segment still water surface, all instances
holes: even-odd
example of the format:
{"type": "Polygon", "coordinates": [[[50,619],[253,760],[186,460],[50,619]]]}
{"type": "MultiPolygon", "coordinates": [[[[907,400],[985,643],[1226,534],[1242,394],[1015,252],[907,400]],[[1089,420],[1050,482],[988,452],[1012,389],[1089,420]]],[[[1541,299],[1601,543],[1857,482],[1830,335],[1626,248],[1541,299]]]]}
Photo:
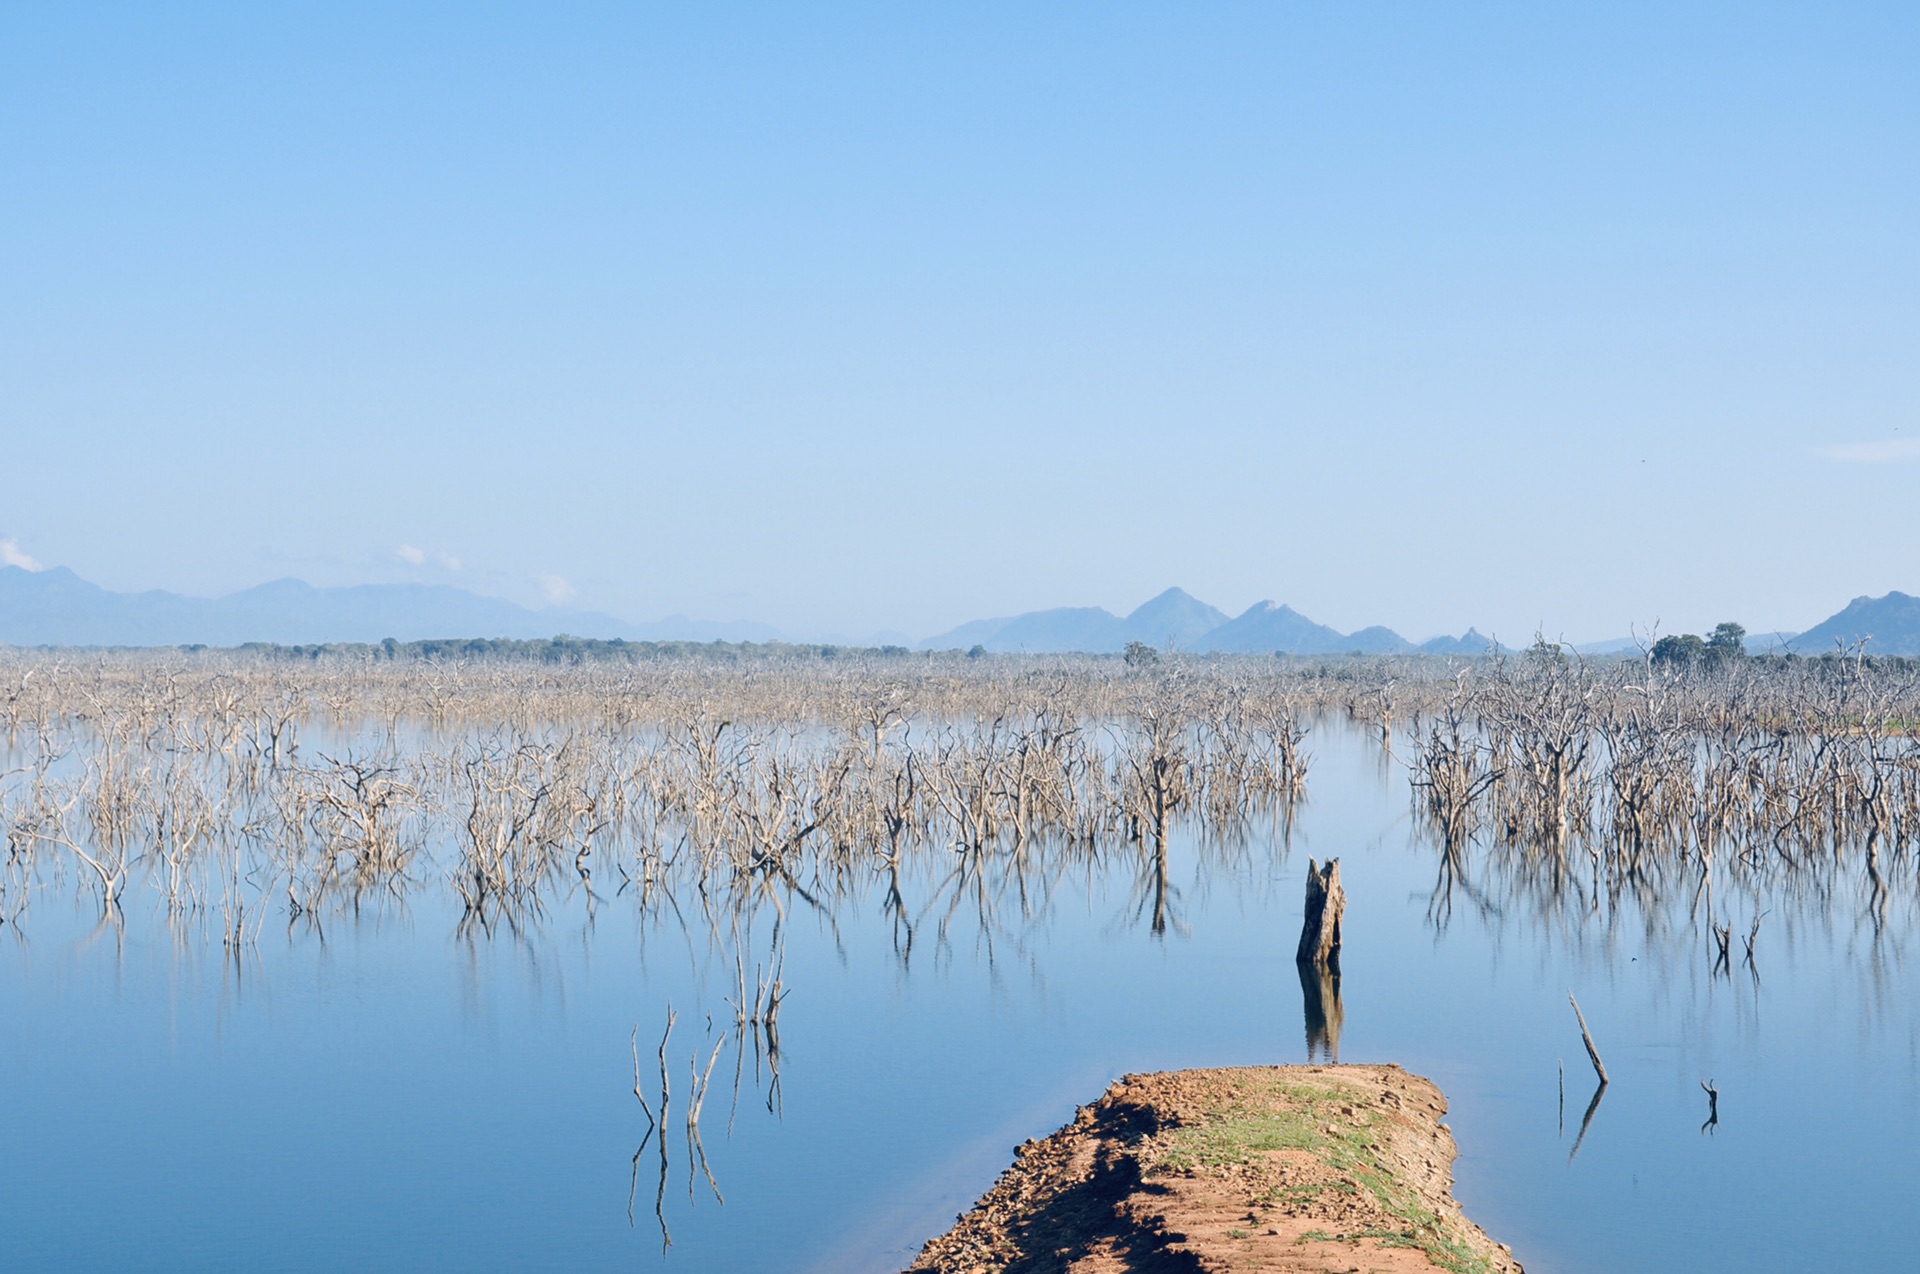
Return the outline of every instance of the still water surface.
{"type": "MultiPolygon", "coordinates": [[[[1750,896],[1723,888],[1718,913],[1741,933],[1764,910],[1756,964],[1716,975],[1688,895],[1643,912],[1630,903],[1551,907],[1472,864],[1447,908],[1435,906],[1438,853],[1410,828],[1405,772],[1368,741],[1325,723],[1314,734],[1309,798],[1289,833],[1264,830],[1243,847],[1176,846],[1165,925],[1156,933],[1153,885],[1129,854],[1026,893],[1003,891],[932,903],[937,868],[907,898],[913,937],[885,910],[883,885],[824,914],[788,900],[779,1086],[751,1053],[723,1048],[701,1122],[713,1185],[690,1171],[683,1112],[693,1054],[705,1065],[738,997],[732,944],[713,937],[695,899],[648,923],[624,899],[558,901],[536,933],[463,938],[439,885],[315,930],[273,922],[242,960],[225,959],[218,932],[178,935],[133,890],[122,927],[101,927],[91,895],[40,897],[20,930],[0,931],[0,1248],[8,1268],[148,1270],[383,1268],[894,1271],[990,1183],[1021,1139],[1048,1132],[1125,1071],[1308,1060],[1302,989],[1292,962],[1308,856],[1339,856],[1349,898],[1339,1058],[1397,1062],[1441,1084],[1461,1151],[1456,1191],[1469,1213],[1536,1271],[1920,1268],[1908,1220],[1920,1179],[1920,1026],[1909,974],[1915,926],[1910,878],[1876,917],[1864,882],[1847,877],[1750,896]],[[678,1010],[666,1185],[640,1108],[630,1038],[637,1025],[650,1102],[657,1100],[657,1047],[669,1004],[678,1010]],[[1578,994],[1614,1080],[1573,1155],[1593,1084],[1566,994],[1578,994]],[[1706,1128],[1705,1078],[1718,1084],[1719,1124],[1706,1128]]],[[[747,939],[763,962],[772,939],[770,916],[747,939]]]]}

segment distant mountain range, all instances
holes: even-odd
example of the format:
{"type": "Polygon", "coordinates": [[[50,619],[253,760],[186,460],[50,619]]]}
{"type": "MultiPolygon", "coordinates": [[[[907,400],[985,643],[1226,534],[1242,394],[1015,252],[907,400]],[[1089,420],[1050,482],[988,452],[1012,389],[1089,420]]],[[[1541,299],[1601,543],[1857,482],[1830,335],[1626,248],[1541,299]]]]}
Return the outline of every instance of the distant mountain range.
{"type": "Polygon", "coordinates": [[[543,638],[561,634],[634,640],[766,640],[776,635],[772,628],[754,623],[714,623],[674,617],[649,625],[632,625],[603,614],[563,609],[536,610],[444,585],[391,584],[322,589],[288,578],[217,598],[195,598],[158,590],[131,594],[105,590],[60,567],[37,571],[0,567],[0,644],[93,646],[238,645],[250,642],[308,644],[463,637],[543,638]]]}
{"type": "MultiPolygon", "coordinates": [[[[774,641],[784,636],[769,625],[747,622],[716,623],[675,616],[650,624],[632,624],[604,614],[566,609],[536,610],[446,585],[386,584],[325,589],[287,578],[217,598],[196,598],[159,590],[133,594],[113,592],[86,581],[64,567],[36,571],[0,567],[0,644],[20,646],[235,646],[257,641],[287,645],[467,637],[538,639],[560,634],[637,641],[774,641]]],[[[1158,649],[1211,652],[1482,654],[1495,644],[1475,631],[1414,646],[1387,628],[1371,627],[1346,635],[1285,607],[1263,601],[1235,618],[1173,587],[1122,618],[1100,608],[1064,608],[969,623],[918,644],[920,648],[1042,652],[1118,652],[1137,640],[1158,649]]]]}
{"type": "MultiPolygon", "coordinates": [[[[1310,655],[1339,653],[1477,655],[1504,648],[1472,628],[1460,637],[1441,636],[1416,644],[1378,625],[1345,634],[1267,600],[1233,618],[1173,587],[1123,618],[1098,608],[1067,608],[1032,612],[1009,618],[975,621],[920,643],[922,649],[969,648],[977,644],[991,651],[1057,652],[1071,650],[1106,652],[1123,650],[1130,641],[1194,652],[1244,652],[1310,655]]],[[[1798,635],[1784,631],[1748,634],[1745,645],[1751,654],[1791,653],[1817,655],[1865,641],[1868,653],[1920,656],[1920,599],[1894,590],[1881,598],[1858,597],[1839,613],[1798,635]]],[[[1580,653],[1593,655],[1632,654],[1644,648],[1641,638],[1622,638],[1579,645],[1580,653]]]]}
{"type": "MultiPolygon", "coordinates": [[[[446,585],[390,584],[323,589],[289,578],[216,598],[195,598],[162,591],[119,593],[101,588],[60,567],[36,571],[0,566],[0,644],[19,646],[234,646],[252,642],[307,644],[470,637],[536,639],[561,635],[642,641],[777,641],[784,635],[765,623],[704,621],[675,616],[654,623],[634,624],[600,613],[558,608],[536,610],[446,585]]],[[[1313,655],[1419,653],[1474,656],[1503,648],[1476,630],[1414,643],[1379,625],[1344,634],[1285,606],[1265,600],[1232,617],[1178,588],[1170,588],[1123,617],[1096,607],[1059,608],[967,623],[917,644],[927,650],[983,648],[995,652],[1119,652],[1136,640],[1159,650],[1313,655]]],[[[1837,614],[1802,633],[1749,634],[1746,645],[1755,654],[1786,650],[1814,656],[1864,642],[1869,653],[1920,656],[1920,599],[1897,591],[1879,598],[1857,597],[1837,614]]],[[[1641,647],[1636,638],[1580,646],[1585,654],[1631,653],[1641,647]]]]}
{"type": "Polygon", "coordinates": [[[1460,637],[1438,637],[1416,646],[1388,628],[1374,626],[1347,635],[1314,621],[1287,606],[1264,601],[1233,618],[1179,589],[1170,588],[1122,618],[1100,608],[1063,608],[1031,612],[1008,618],[973,621],[919,643],[921,649],[968,649],[977,646],[996,652],[1116,652],[1137,640],[1153,647],[1201,653],[1226,652],[1305,654],[1384,653],[1486,654],[1498,644],[1471,629],[1460,637]]]}
{"type": "Polygon", "coordinates": [[[1897,591],[1893,591],[1880,598],[1857,597],[1838,613],[1786,642],[1787,648],[1801,654],[1814,655],[1851,647],[1863,642],[1869,654],[1920,655],[1920,599],[1897,591]]]}

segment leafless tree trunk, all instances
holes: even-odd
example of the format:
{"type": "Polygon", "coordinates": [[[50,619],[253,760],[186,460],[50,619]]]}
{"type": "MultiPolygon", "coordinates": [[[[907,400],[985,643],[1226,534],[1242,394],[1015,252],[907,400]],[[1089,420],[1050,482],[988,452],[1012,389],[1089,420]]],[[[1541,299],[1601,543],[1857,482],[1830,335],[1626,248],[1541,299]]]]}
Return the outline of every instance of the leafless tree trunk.
{"type": "Polygon", "coordinates": [[[1334,858],[1322,867],[1310,858],[1306,887],[1306,904],[1304,921],[1296,958],[1298,964],[1337,971],[1342,943],[1342,923],[1346,900],[1340,880],[1338,859],[1334,858]]]}

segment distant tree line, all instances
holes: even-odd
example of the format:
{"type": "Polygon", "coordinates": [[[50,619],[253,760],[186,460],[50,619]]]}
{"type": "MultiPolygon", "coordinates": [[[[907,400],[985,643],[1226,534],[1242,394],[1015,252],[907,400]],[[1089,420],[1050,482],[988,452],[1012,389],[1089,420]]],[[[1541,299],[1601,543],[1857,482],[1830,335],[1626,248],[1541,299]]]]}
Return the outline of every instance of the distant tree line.
{"type": "Polygon", "coordinates": [[[243,645],[237,649],[273,660],[310,661],[329,659],[395,662],[461,660],[493,660],[569,664],[639,662],[695,656],[741,661],[771,658],[835,659],[844,655],[895,658],[912,654],[906,647],[891,645],[874,648],[845,647],[829,644],[669,641],[634,641],[577,637],[564,634],[546,639],[476,638],[428,639],[402,642],[390,637],[378,643],[283,644],[258,642],[243,645]]]}
{"type": "Polygon", "coordinates": [[[1670,635],[1657,639],[1649,653],[1653,663],[1661,666],[1686,668],[1721,665],[1746,658],[1744,627],[1734,622],[1721,622],[1706,639],[1691,633],[1670,635]]]}
{"type": "MultiPolygon", "coordinates": [[[[1375,654],[1189,654],[1161,651],[1138,641],[1115,653],[995,654],[978,644],[964,650],[916,651],[895,644],[876,647],[778,642],[633,641],[560,635],[547,639],[465,638],[311,644],[247,643],[237,647],[211,647],[198,643],[167,647],[86,647],[103,651],[175,650],[188,653],[242,652],[271,662],[434,662],[467,661],[530,662],[563,665],[639,663],[681,659],[731,663],[895,659],[988,659],[1117,662],[1139,673],[1164,667],[1279,661],[1303,677],[1336,681],[1366,681],[1377,668],[1446,667],[1514,659],[1566,666],[1574,659],[1600,664],[1642,657],[1633,653],[1578,657],[1570,647],[1542,639],[1529,648],[1503,655],[1375,654]]],[[[1660,637],[1647,654],[1657,666],[1676,671],[1724,667],[1736,662],[1758,671],[1801,664],[1920,669],[1920,657],[1868,653],[1860,647],[1805,656],[1792,652],[1747,655],[1744,649],[1745,628],[1731,622],[1718,625],[1706,639],[1690,633],[1660,637]]],[[[23,649],[66,649],[45,645],[23,649]]]]}

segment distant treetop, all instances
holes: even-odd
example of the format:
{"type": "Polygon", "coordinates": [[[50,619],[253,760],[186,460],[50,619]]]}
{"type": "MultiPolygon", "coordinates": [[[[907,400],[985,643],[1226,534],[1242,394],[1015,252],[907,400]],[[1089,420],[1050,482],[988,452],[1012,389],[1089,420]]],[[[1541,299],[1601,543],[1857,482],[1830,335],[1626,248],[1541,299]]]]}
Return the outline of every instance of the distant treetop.
{"type": "Polygon", "coordinates": [[[1658,639],[1650,651],[1650,658],[1654,664],[1672,668],[1688,668],[1707,665],[1717,665],[1746,658],[1745,642],[1746,631],[1742,625],[1729,621],[1718,624],[1706,640],[1695,634],[1674,634],[1658,639]]]}

